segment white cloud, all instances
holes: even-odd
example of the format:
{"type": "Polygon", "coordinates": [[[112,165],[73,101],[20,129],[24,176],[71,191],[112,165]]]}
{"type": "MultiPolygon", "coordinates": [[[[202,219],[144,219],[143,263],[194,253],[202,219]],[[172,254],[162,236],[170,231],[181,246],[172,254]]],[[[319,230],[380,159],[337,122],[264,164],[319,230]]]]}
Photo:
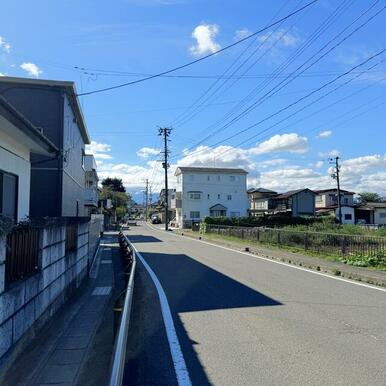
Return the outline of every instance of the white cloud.
{"type": "Polygon", "coordinates": [[[320,157],[336,157],[340,155],[340,151],[335,149],[332,150],[327,152],[319,152],[318,155],[320,157]]]}
{"type": "Polygon", "coordinates": [[[140,149],[135,153],[140,157],[143,158],[147,158],[151,156],[152,155],[158,155],[160,152],[160,150],[158,149],[148,147],[144,147],[140,149]]]}
{"type": "Polygon", "coordinates": [[[279,134],[273,136],[269,139],[257,145],[256,147],[249,150],[250,154],[259,155],[267,153],[280,152],[300,153],[304,153],[308,151],[308,140],[306,137],[302,137],[295,133],[279,135],[279,134]]]}
{"type": "Polygon", "coordinates": [[[109,154],[108,154],[111,150],[111,146],[107,144],[101,143],[99,143],[95,141],[91,141],[90,145],[86,145],[86,153],[94,155],[94,158],[99,160],[106,159],[110,159],[113,157],[109,154]]]}
{"type": "Polygon", "coordinates": [[[326,130],[321,132],[317,135],[317,138],[327,138],[331,136],[332,135],[332,131],[330,130],[326,130]]]}
{"type": "Polygon", "coordinates": [[[315,167],[318,168],[322,168],[324,164],[324,162],[322,161],[318,161],[315,163],[315,167]]]}
{"type": "Polygon", "coordinates": [[[4,73],[0,73],[0,77],[6,76],[4,73]]]}
{"type": "Polygon", "coordinates": [[[28,73],[28,75],[38,78],[42,71],[36,64],[29,62],[25,62],[21,64],[20,67],[22,69],[28,73]]]}
{"type": "Polygon", "coordinates": [[[7,53],[10,53],[11,47],[11,46],[4,38],[0,36],[0,49],[1,49],[7,53]]]}
{"type": "Polygon", "coordinates": [[[235,34],[235,38],[238,40],[242,39],[252,34],[253,33],[246,28],[243,28],[239,30],[236,30],[235,34]]]}
{"type": "Polygon", "coordinates": [[[268,43],[272,43],[277,42],[278,47],[279,46],[288,47],[293,47],[297,46],[300,42],[301,41],[299,37],[283,29],[279,29],[279,30],[272,32],[273,31],[265,33],[267,34],[260,35],[257,37],[258,41],[268,43]]]}
{"type": "Polygon", "coordinates": [[[193,38],[196,39],[196,44],[190,47],[189,50],[192,55],[197,56],[213,53],[219,50],[222,47],[215,41],[215,37],[219,34],[219,29],[218,25],[214,24],[200,24],[193,30],[192,35],[193,38]]]}

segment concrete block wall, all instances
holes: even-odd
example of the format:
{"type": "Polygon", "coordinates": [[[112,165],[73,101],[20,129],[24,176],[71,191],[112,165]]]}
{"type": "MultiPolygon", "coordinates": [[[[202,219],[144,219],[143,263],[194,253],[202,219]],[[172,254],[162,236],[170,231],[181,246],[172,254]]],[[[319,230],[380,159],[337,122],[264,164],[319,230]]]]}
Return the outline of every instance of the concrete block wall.
{"type": "Polygon", "coordinates": [[[88,222],[77,224],[77,248],[73,251],[65,253],[65,225],[47,227],[42,230],[40,238],[40,256],[39,260],[40,270],[31,277],[10,284],[8,288],[4,288],[4,278],[5,244],[5,237],[0,238],[0,359],[10,352],[14,351],[15,347],[22,343],[21,341],[28,339],[28,332],[41,327],[60,307],[81,284],[87,275],[88,263],[88,222]]]}

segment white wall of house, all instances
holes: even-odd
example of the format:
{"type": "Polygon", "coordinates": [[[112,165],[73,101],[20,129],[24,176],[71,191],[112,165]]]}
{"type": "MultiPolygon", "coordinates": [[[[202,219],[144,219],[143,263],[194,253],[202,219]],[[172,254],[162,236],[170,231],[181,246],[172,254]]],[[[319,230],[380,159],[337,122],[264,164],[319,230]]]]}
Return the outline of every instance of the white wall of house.
{"type": "Polygon", "coordinates": [[[0,170],[18,176],[18,196],[17,215],[18,221],[26,219],[29,214],[30,192],[30,177],[31,173],[30,156],[30,151],[28,147],[4,133],[0,126],[0,170]]]}
{"type": "Polygon", "coordinates": [[[227,208],[226,213],[226,217],[232,217],[247,216],[247,213],[249,204],[246,189],[246,174],[224,173],[220,174],[211,172],[202,172],[196,171],[194,172],[187,172],[177,176],[176,196],[181,198],[181,208],[176,208],[176,219],[181,227],[184,220],[201,220],[210,215],[210,208],[218,204],[227,208]]]}
{"type": "MultiPolygon", "coordinates": [[[[355,224],[355,211],[353,207],[346,206],[342,206],[341,208],[342,216],[342,224],[355,224]]],[[[336,217],[339,221],[339,212],[337,207],[335,210],[336,217]]]]}
{"type": "Polygon", "coordinates": [[[376,208],[374,211],[374,223],[380,225],[386,225],[386,207],[384,208],[376,208]]]}

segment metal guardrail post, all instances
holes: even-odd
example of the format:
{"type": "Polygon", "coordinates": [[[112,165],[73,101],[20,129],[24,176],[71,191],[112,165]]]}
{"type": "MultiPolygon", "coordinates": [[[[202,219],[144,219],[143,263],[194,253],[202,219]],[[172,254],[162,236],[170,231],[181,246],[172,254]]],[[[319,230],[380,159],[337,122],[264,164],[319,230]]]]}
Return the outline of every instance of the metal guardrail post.
{"type": "MultiPolygon", "coordinates": [[[[130,275],[126,291],[121,321],[114,347],[112,364],[110,377],[109,386],[121,386],[123,381],[127,343],[132,301],[134,285],[134,278],[136,263],[136,253],[133,248],[133,260],[130,272],[130,275]]],[[[130,244],[126,236],[124,236],[129,246],[130,244]]]]}

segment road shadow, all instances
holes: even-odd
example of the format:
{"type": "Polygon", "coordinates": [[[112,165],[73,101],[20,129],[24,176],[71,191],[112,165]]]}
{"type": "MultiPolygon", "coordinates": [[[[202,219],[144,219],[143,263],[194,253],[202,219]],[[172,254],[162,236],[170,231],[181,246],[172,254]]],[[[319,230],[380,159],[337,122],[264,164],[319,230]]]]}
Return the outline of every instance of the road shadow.
{"type": "Polygon", "coordinates": [[[159,242],[163,242],[163,241],[157,238],[152,236],[140,235],[135,234],[131,235],[132,234],[127,234],[128,239],[133,243],[148,243],[159,242]]]}
{"type": "Polygon", "coordinates": [[[281,303],[211,268],[184,254],[141,253],[142,255],[154,271],[162,285],[170,305],[177,333],[188,368],[193,385],[210,385],[209,380],[194,348],[199,343],[190,338],[179,316],[179,313],[237,308],[277,306],[281,303]]]}

